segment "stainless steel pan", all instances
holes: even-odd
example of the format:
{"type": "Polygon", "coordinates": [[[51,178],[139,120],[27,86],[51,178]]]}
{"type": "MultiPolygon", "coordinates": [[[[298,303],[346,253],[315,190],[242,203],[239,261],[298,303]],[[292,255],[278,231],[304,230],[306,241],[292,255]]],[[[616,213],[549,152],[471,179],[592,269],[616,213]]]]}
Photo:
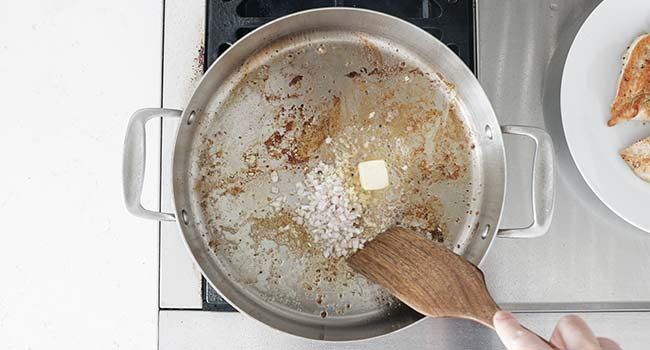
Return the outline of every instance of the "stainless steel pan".
{"type": "Polygon", "coordinates": [[[555,169],[552,142],[543,130],[520,126],[499,126],[488,99],[473,74],[444,44],[415,26],[394,17],[367,10],[336,8],[307,11],[284,17],[257,29],[235,44],[209,68],[184,110],[140,109],[131,118],[127,132],[124,157],[124,193],[127,207],[134,215],[157,220],[178,221],[187,246],[207,280],[237,309],[281,331],[309,338],[328,340],[353,340],[382,335],[408,326],[423,317],[390,297],[384,291],[349,270],[342,259],[324,258],[317,245],[291,215],[300,202],[292,186],[320,162],[334,164],[351,187],[363,197],[364,234],[372,235],[392,224],[407,225],[441,242],[478,265],[495,237],[530,238],[546,233],[553,211],[555,169]],[[140,203],[143,179],[145,122],[155,117],[181,117],[173,159],[173,186],[175,214],[145,210],[140,203]],[[532,196],[534,221],[525,228],[499,229],[506,184],[506,167],[502,133],[522,135],[535,140],[532,196]],[[359,190],[355,166],[358,161],[380,157],[389,162],[392,184],[389,190],[366,195],[359,190]]]}

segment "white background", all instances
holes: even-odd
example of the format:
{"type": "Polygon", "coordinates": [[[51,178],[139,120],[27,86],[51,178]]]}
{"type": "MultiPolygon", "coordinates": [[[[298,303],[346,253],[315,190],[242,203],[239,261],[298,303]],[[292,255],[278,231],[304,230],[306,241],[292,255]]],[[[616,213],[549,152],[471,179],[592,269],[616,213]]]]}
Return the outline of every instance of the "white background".
{"type": "MultiPolygon", "coordinates": [[[[66,1],[0,1],[0,98],[2,102],[0,135],[0,219],[2,224],[0,250],[0,349],[155,349],[157,339],[158,223],[133,217],[124,210],[121,188],[121,151],[128,117],[137,107],[160,106],[162,34],[162,2],[154,0],[66,1]]],[[[148,173],[146,206],[154,207],[158,205],[155,170],[148,173]]],[[[149,163],[150,169],[156,169],[158,160],[154,151],[149,163]]],[[[153,137],[148,143],[154,146],[161,141],[153,137]]],[[[156,135],[157,124],[148,128],[156,135]]]]}

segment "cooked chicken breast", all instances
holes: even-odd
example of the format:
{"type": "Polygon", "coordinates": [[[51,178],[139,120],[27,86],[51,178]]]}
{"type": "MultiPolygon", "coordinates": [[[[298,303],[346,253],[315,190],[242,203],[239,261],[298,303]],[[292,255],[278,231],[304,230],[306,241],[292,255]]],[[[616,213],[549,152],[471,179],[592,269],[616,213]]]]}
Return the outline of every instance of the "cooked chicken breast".
{"type": "Polygon", "coordinates": [[[623,59],[623,70],[620,77],[616,97],[611,106],[611,118],[608,122],[608,126],[613,126],[623,121],[630,120],[637,120],[646,121],[650,120],[650,34],[646,34],[637,38],[631,45],[627,51],[623,59]]]}
{"type": "Polygon", "coordinates": [[[650,182],[650,136],[629,146],[619,153],[623,159],[630,167],[636,175],[646,182],[650,182]]]}

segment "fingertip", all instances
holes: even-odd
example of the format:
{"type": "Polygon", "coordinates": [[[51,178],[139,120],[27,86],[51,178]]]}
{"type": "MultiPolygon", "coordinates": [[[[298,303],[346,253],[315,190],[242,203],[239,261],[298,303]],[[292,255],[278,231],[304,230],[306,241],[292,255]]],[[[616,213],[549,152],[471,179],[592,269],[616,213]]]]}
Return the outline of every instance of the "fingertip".
{"type": "Polygon", "coordinates": [[[513,350],[550,349],[544,342],[542,339],[522,326],[512,313],[505,311],[498,311],[493,317],[494,327],[499,337],[508,350],[513,350]]]}
{"type": "Polygon", "coordinates": [[[583,349],[587,350],[594,349],[601,349],[601,347],[593,332],[586,322],[580,317],[576,315],[565,315],[558,322],[551,338],[555,343],[562,344],[564,348],[577,349],[583,349]]]}
{"type": "Polygon", "coordinates": [[[493,317],[493,321],[496,332],[506,345],[522,335],[523,329],[517,320],[512,313],[505,311],[498,311],[493,317]]]}
{"type": "Polygon", "coordinates": [[[513,314],[507,311],[497,311],[493,317],[494,322],[499,321],[514,319],[515,318],[513,314]]]}
{"type": "Polygon", "coordinates": [[[609,338],[599,337],[597,339],[599,343],[601,348],[604,350],[620,350],[622,349],[619,344],[609,338]]]}
{"type": "Polygon", "coordinates": [[[576,327],[583,328],[589,328],[587,324],[584,320],[584,319],[579,316],[575,314],[569,314],[564,316],[559,319],[558,324],[561,327],[567,327],[572,328],[576,327]]]}

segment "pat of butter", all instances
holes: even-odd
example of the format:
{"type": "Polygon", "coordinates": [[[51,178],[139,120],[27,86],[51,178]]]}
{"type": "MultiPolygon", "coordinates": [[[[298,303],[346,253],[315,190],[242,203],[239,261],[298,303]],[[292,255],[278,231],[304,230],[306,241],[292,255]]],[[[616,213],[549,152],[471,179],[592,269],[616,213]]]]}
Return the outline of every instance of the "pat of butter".
{"type": "Polygon", "coordinates": [[[358,164],[359,175],[362,188],[365,190],[380,190],[386,188],[389,184],[388,173],[386,163],[384,160],[373,160],[369,161],[365,161],[358,164]]]}

